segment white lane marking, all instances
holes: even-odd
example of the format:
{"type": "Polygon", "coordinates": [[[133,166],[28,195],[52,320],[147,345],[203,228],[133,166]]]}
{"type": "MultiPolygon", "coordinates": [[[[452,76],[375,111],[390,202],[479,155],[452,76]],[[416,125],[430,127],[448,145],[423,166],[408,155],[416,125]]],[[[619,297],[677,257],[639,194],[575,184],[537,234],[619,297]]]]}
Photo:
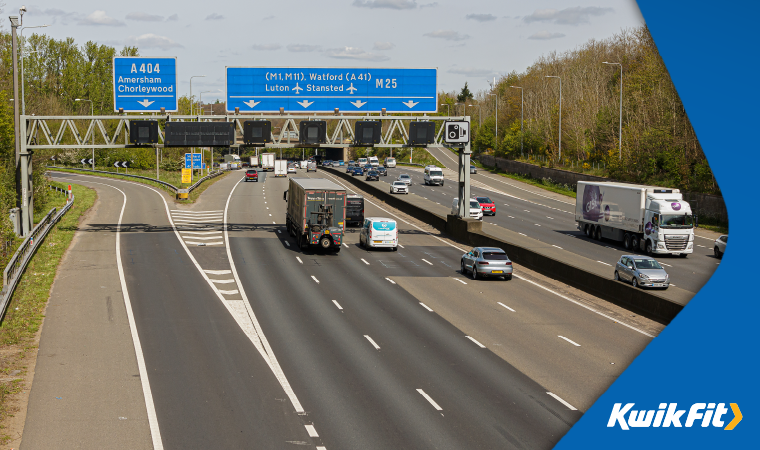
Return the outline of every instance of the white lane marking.
{"type": "Polygon", "coordinates": [[[361,261],[365,263],[366,265],[370,265],[370,263],[366,261],[366,260],[362,258],[361,261]]]}
{"type": "Polygon", "coordinates": [[[288,240],[284,241],[287,246],[290,247],[290,245],[288,241],[286,241],[288,240]]]}
{"type": "Polygon", "coordinates": [[[275,220],[274,222],[273,220],[273,224],[276,224],[275,220]]]}
{"type": "Polygon", "coordinates": [[[314,276],[312,274],[311,278],[318,284],[320,283],[318,279],[314,276]]]}
{"type": "Polygon", "coordinates": [[[380,350],[380,348],[370,336],[366,335],[363,336],[377,349],[375,350],[380,350]]]}
{"type": "Polygon", "coordinates": [[[272,215],[273,214],[269,214],[270,218],[272,215]]]}
{"type": "Polygon", "coordinates": [[[231,274],[231,271],[229,270],[204,270],[205,273],[213,275],[220,275],[231,274]]]}
{"type": "Polygon", "coordinates": [[[319,437],[319,436],[314,426],[315,425],[305,425],[305,427],[310,437],[319,437]]]}
{"type": "Polygon", "coordinates": [[[528,210],[524,210],[524,211],[529,213],[531,211],[528,210]]]}
{"type": "Polygon", "coordinates": [[[613,247],[609,246],[605,246],[605,248],[616,249],[613,247]]]}
{"type": "Polygon", "coordinates": [[[527,237],[527,235],[523,233],[517,233],[519,234],[527,237]]]}
{"type": "Polygon", "coordinates": [[[301,257],[296,257],[296,258],[300,264],[303,264],[303,261],[299,258],[301,257]]]}
{"type": "Polygon", "coordinates": [[[605,265],[612,266],[611,264],[605,262],[599,261],[597,259],[597,263],[598,262],[605,265]]]}
{"type": "Polygon", "coordinates": [[[442,409],[432,398],[421,389],[417,389],[417,392],[421,394],[436,410],[441,411],[442,409]]]}
{"type": "Polygon", "coordinates": [[[404,247],[404,246],[400,244],[396,244],[399,245],[397,246],[403,249],[404,247]]]}
{"type": "Polygon", "coordinates": [[[221,217],[217,218],[205,219],[175,219],[174,222],[179,224],[200,223],[207,223],[223,221],[221,217]]]}
{"type": "MultiPolygon", "coordinates": [[[[222,213],[225,211],[221,210],[211,210],[207,211],[201,211],[201,213],[222,213]]],[[[170,210],[171,212],[176,213],[176,212],[183,213],[190,213],[193,211],[185,210],[170,210]]]]}
{"type": "Polygon", "coordinates": [[[335,300],[332,300],[332,301],[336,306],[339,310],[343,310],[343,309],[339,303],[335,300]]]}
{"type": "Polygon", "coordinates": [[[670,267],[672,267],[671,265],[664,263],[660,262],[660,264],[670,267]]]}
{"type": "Polygon", "coordinates": [[[219,213],[211,212],[185,212],[181,213],[173,213],[172,216],[175,217],[195,217],[202,216],[200,217],[213,216],[218,216],[220,217],[224,214],[220,212],[219,213]]]}
{"type": "Polygon", "coordinates": [[[548,392],[546,393],[551,396],[563,404],[571,410],[577,410],[577,409],[554,393],[548,392]]]}
{"type": "Polygon", "coordinates": [[[220,230],[218,231],[180,231],[181,234],[205,235],[214,234],[220,234],[223,232],[220,230]]]}
{"type": "Polygon", "coordinates": [[[433,312],[433,309],[432,309],[426,305],[424,303],[420,302],[420,305],[424,307],[426,309],[431,312],[433,312]]]}
{"type": "Polygon", "coordinates": [[[210,280],[214,283],[223,284],[235,283],[235,280],[233,279],[227,279],[221,280],[223,279],[212,279],[210,280]]]}
{"type": "Polygon", "coordinates": [[[553,221],[553,218],[549,216],[545,216],[549,219],[552,219],[553,221]]]}
{"type": "Polygon", "coordinates": [[[207,240],[218,239],[222,238],[222,236],[185,236],[185,239],[200,240],[207,240]]]}
{"type": "Polygon", "coordinates": [[[563,248],[553,244],[551,245],[557,248],[561,249],[563,248]]]}
{"type": "Polygon", "coordinates": [[[269,210],[269,207],[266,207],[267,210],[269,210]]]}
{"type": "Polygon", "coordinates": [[[344,243],[342,244],[347,248],[349,248],[348,244],[344,243]]]}
{"type": "Polygon", "coordinates": [[[463,284],[467,284],[466,282],[458,278],[452,277],[454,279],[457,281],[458,281],[463,284]]]}
{"type": "Polygon", "coordinates": [[[707,248],[708,247],[699,244],[695,244],[698,246],[703,248],[707,248]]]}
{"type": "Polygon", "coordinates": [[[197,245],[209,246],[216,245],[222,245],[225,243],[221,241],[219,242],[200,242],[190,241],[188,240],[184,242],[188,243],[186,244],[197,245]]]}
{"type": "Polygon", "coordinates": [[[237,290],[218,290],[221,294],[228,295],[234,295],[239,293],[239,291],[237,290]]]}
{"type": "Polygon", "coordinates": [[[539,226],[539,227],[542,225],[538,224],[534,224],[535,226],[539,226]]]}
{"type": "Polygon", "coordinates": [[[396,284],[396,282],[395,282],[389,278],[386,277],[385,279],[393,284],[396,284]]]}
{"type": "Polygon", "coordinates": [[[512,216],[507,216],[510,218],[515,218],[512,216]]]}
{"type": "Polygon", "coordinates": [[[324,446],[318,446],[317,445],[316,450],[326,450],[326,447],[324,446]]]}
{"type": "Polygon", "coordinates": [[[279,230],[276,230],[278,234],[281,234],[281,230],[277,229],[279,230]]]}
{"type": "Polygon", "coordinates": [[[425,259],[422,259],[422,261],[423,261],[430,265],[432,265],[434,264],[430,262],[425,259]]]}
{"type": "Polygon", "coordinates": [[[581,345],[563,336],[559,336],[558,334],[558,337],[576,346],[580,347],[581,345]]]}
{"type": "Polygon", "coordinates": [[[500,302],[496,302],[500,305],[509,310],[513,312],[517,312],[515,310],[508,306],[500,302]]]}
{"type": "Polygon", "coordinates": [[[481,348],[486,348],[485,346],[472,337],[470,336],[464,336],[473,342],[481,348]]]}

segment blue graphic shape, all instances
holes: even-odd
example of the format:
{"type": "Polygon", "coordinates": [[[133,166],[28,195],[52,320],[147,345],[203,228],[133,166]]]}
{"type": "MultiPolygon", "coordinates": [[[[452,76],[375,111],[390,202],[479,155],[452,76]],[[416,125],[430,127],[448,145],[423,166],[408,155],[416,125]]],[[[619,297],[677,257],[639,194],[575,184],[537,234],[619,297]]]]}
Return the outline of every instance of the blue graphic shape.
{"type": "Polygon", "coordinates": [[[168,112],[176,112],[178,108],[177,85],[177,57],[113,57],[114,112],[122,108],[126,112],[159,112],[162,107],[168,112]]]}

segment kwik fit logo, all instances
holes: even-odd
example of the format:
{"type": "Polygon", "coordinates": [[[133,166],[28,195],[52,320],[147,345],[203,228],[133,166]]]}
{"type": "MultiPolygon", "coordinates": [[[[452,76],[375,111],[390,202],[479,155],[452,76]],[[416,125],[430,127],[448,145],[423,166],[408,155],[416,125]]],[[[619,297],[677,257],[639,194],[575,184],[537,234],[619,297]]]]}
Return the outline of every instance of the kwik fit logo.
{"type": "Polygon", "coordinates": [[[689,428],[694,426],[709,427],[723,428],[725,430],[733,430],[741,421],[743,417],[737,403],[730,403],[730,407],[734,417],[726,426],[727,417],[723,417],[730,411],[725,407],[726,403],[694,403],[689,409],[683,424],[681,422],[682,417],[687,411],[683,409],[678,409],[678,403],[660,403],[657,410],[634,410],[635,403],[629,403],[624,406],[620,403],[615,403],[606,427],[614,427],[618,424],[623,431],[632,428],[662,427],[689,428]]]}

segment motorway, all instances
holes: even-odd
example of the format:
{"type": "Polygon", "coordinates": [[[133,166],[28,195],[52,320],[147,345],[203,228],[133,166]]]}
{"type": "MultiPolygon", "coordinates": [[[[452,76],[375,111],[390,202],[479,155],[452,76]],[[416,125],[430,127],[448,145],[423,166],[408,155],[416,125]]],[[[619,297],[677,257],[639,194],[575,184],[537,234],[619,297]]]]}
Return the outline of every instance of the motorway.
{"type": "MultiPolygon", "coordinates": [[[[471,196],[489,196],[497,205],[497,215],[484,217],[484,222],[497,225],[531,238],[587,258],[601,267],[609,266],[609,277],[613,275],[612,267],[626,251],[620,243],[606,240],[596,241],[585,236],[577,227],[574,218],[575,202],[573,198],[550,192],[479,169],[477,174],[471,175],[471,196]]],[[[664,255],[656,256],[670,274],[673,286],[695,293],[708,281],[721,261],[713,256],[713,242],[717,235],[697,229],[695,252],[686,258],[664,255]]],[[[429,148],[430,153],[444,165],[446,181],[443,186],[424,186],[422,168],[400,166],[388,170],[388,177],[381,177],[380,188],[387,191],[389,187],[384,183],[390,183],[403,173],[409,174],[414,180],[409,192],[441,205],[441,213],[445,215],[450,212],[453,199],[457,196],[457,155],[446,148],[429,148]]]]}
{"type": "MultiPolygon", "coordinates": [[[[127,309],[134,315],[133,335],[138,365],[143,361],[143,389],[150,431],[163,448],[288,448],[303,445],[326,449],[449,448],[551,448],[663,327],[591,298],[585,300],[517,266],[513,280],[474,281],[459,273],[459,260],[465,249],[368,196],[364,215],[397,218],[402,246],[398,252],[366,251],[358,246],[358,229],[349,229],[341,252],[335,255],[300,250],[284,228],[287,179],[264,175],[258,183],[243,183],[241,170],[212,185],[194,205],[175,205],[163,192],[135,183],[70,174],[54,176],[96,188],[104,204],[124,204],[122,218],[115,214],[92,231],[118,234],[127,309]]],[[[327,177],[343,183],[330,175],[299,172],[298,176],[327,177]]],[[[44,404],[30,403],[30,419],[44,404]]],[[[42,424],[27,420],[27,427],[39,429],[42,424]]],[[[36,448],[24,440],[21,447],[36,448]]]]}

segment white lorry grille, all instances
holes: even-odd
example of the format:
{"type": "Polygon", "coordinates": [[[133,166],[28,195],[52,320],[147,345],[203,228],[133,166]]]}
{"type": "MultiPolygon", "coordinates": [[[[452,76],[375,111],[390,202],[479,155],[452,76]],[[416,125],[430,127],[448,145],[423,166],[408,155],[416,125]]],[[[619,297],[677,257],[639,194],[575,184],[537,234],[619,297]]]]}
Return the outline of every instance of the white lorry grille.
{"type": "Polygon", "coordinates": [[[671,251],[679,251],[686,250],[688,242],[688,235],[665,235],[665,240],[666,248],[671,251]]]}

